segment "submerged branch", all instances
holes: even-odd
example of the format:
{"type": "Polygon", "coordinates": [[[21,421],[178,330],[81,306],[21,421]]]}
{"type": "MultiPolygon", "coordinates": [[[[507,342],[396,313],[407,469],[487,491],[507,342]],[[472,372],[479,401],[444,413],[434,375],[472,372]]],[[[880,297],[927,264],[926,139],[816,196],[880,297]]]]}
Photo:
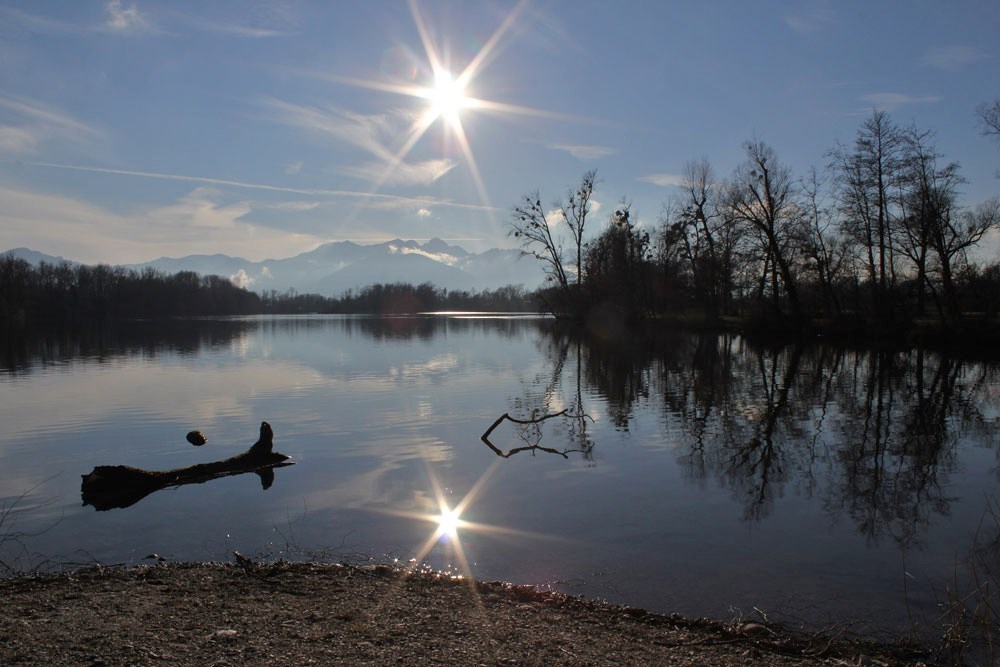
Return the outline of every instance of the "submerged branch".
{"type": "Polygon", "coordinates": [[[505,452],[494,445],[488,438],[501,423],[506,421],[525,426],[535,426],[549,419],[557,417],[564,416],[575,419],[590,419],[589,415],[570,415],[568,408],[555,413],[547,414],[540,417],[533,417],[527,420],[511,417],[509,413],[505,413],[495,420],[489,428],[482,434],[481,439],[494,453],[503,458],[509,458],[515,454],[525,451],[540,451],[559,455],[568,460],[568,454],[574,452],[587,453],[586,449],[568,449],[560,450],[539,445],[537,441],[533,444],[513,448],[505,452]]]}

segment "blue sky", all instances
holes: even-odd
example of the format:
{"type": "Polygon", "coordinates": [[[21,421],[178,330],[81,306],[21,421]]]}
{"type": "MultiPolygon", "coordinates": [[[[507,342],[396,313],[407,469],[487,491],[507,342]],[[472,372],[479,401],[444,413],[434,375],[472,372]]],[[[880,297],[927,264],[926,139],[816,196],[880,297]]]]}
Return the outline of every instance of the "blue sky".
{"type": "Polygon", "coordinates": [[[505,232],[510,209],[523,194],[539,188],[545,202],[554,202],[590,168],[600,177],[592,229],[597,232],[622,196],[629,199],[642,224],[653,226],[687,161],[707,157],[722,177],[743,159],[743,142],[758,136],[798,173],[826,164],[824,153],[838,141],[848,143],[875,106],[887,110],[897,123],[936,131],[937,149],[963,166],[965,200],[969,205],[1000,193],[1000,144],[980,135],[975,106],[1000,97],[1000,4],[993,2],[799,2],[415,1],[318,2],[14,1],[0,1],[0,249],[22,246],[87,262],[136,262],[167,256],[219,252],[255,260],[292,256],[327,241],[443,238],[475,251],[514,245],[505,232]],[[434,105],[435,65],[457,79],[469,72],[457,109],[434,105]]]}

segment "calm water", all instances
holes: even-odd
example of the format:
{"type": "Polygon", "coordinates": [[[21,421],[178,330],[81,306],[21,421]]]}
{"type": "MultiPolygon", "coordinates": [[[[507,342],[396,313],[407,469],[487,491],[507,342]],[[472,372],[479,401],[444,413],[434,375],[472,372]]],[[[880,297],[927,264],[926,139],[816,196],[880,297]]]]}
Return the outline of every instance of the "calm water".
{"type": "Polygon", "coordinates": [[[849,617],[891,630],[910,626],[911,618],[934,624],[936,606],[974,548],[994,538],[997,524],[987,512],[999,488],[1000,370],[996,364],[962,361],[916,351],[880,353],[819,346],[761,349],[733,336],[674,334],[622,346],[558,333],[544,320],[452,317],[385,319],[311,317],[187,322],[5,344],[0,373],[0,495],[6,508],[0,556],[7,565],[136,564],[153,552],[170,560],[229,560],[233,550],[258,557],[423,559],[437,568],[468,569],[477,577],[533,584],[660,611],[728,618],[758,609],[812,625],[849,617]],[[275,428],[275,449],[291,455],[298,465],[279,469],[267,491],[254,473],[162,490],[126,508],[101,511],[81,504],[80,476],[98,465],[120,464],[163,470],[233,456],[252,444],[263,419],[275,428]],[[457,540],[434,539],[439,497],[464,509],[457,540]],[[569,410],[532,428],[504,422],[489,437],[499,452],[528,447],[503,459],[479,439],[504,412],[521,419],[569,410]],[[183,436],[194,428],[208,435],[208,445],[193,448],[183,436]]]}

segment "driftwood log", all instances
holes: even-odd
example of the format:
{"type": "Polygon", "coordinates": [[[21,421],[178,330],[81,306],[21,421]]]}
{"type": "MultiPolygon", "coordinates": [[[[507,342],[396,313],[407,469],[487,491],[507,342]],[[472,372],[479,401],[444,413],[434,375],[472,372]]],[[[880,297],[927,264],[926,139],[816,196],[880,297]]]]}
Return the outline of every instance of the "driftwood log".
{"type": "Polygon", "coordinates": [[[261,422],[260,437],[246,452],[227,459],[164,471],[153,471],[122,465],[96,467],[88,474],[82,475],[81,493],[84,505],[91,505],[100,511],[131,506],[148,495],[161,489],[196,483],[202,483],[216,478],[253,472],[260,476],[263,489],[268,489],[274,481],[274,468],[292,465],[287,455],[273,451],[273,430],[267,422],[261,422]]]}

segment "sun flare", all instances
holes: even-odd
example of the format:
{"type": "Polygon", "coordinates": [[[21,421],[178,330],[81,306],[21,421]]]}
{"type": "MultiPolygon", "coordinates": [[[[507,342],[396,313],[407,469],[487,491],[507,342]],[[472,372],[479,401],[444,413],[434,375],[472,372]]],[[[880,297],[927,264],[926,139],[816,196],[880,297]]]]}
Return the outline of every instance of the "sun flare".
{"type": "Polygon", "coordinates": [[[443,117],[453,124],[458,121],[459,112],[470,105],[470,98],[465,95],[465,85],[459,80],[454,78],[449,71],[441,69],[435,73],[434,87],[428,90],[428,96],[431,111],[435,117],[443,117]]]}
{"type": "Polygon", "coordinates": [[[460,519],[460,509],[450,509],[443,507],[441,514],[434,518],[438,524],[438,528],[437,532],[439,537],[447,537],[450,539],[456,539],[458,535],[458,530],[466,524],[460,519]]]}
{"type": "Polygon", "coordinates": [[[403,166],[407,157],[429,130],[437,124],[442,129],[445,140],[440,143],[448,151],[457,146],[465,161],[479,195],[481,204],[493,216],[495,212],[490,200],[462,119],[470,111],[504,115],[519,115],[568,121],[593,121],[571,115],[475,97],[472,93],[484,87],[475,83],[482,70],[494,60],[502,49],[502,41],[511,32],[530,0],[519,0],[470,60],[459,70],[453,69],[446,55],[450,52],[446,39],[443,48],[436,44],[425,19],[418,7],[418,0],[408,0],[409,9],[426,57],[404,81],[391,81],[327,75],[332,80],[351,85],[406,96],[420,101],[424,108],[417,110],[409,128],[400,137],[399,147],[387,157],[385,166],[373,181],[372,192],[376,192],[390,177],[393,172],[403,166]],[[426,77],[422,86],[412,81],[418,72],[426,77]]]}

